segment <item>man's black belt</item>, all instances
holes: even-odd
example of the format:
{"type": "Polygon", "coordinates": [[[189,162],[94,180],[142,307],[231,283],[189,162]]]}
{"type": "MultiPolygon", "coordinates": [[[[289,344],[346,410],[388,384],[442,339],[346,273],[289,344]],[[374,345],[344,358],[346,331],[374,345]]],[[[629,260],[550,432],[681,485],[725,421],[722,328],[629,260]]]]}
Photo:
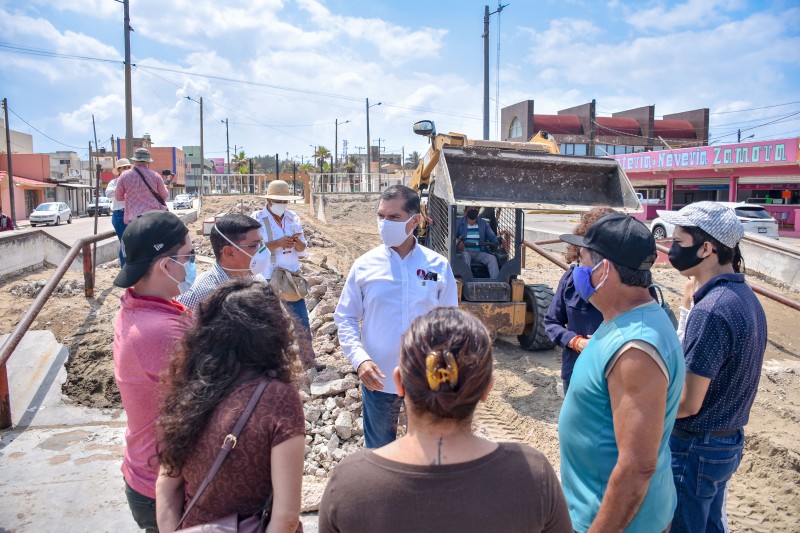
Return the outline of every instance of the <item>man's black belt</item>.
{"type": "Polygon", "coordinates": [[[672,432],[672,436],[683,440],[688,440],[692,438],[701,438],[708,434],[712,438],[720,438],[734,435],[740,431],[740,429],[724,430],[700,431],[688,431],[676,428],[674,428],[672,432]]]}

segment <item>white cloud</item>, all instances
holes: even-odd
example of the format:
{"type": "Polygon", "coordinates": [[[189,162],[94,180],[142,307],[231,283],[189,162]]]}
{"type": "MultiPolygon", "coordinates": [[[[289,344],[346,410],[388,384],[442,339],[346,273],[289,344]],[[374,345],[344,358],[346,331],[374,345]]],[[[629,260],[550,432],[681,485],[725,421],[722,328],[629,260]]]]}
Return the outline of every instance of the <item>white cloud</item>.
{"type": "Polygon", "coordinates": [[[681,4],[659,1],[655,7],[637,10],[626,17],[626,21],[632,26],[638,29],[650,28],[656,30],[660,33],[671,31],[681,28],[707,27],[727,20],[726,13],[740,9],[745,3],[741,0],[690,0],[681,4]]]}

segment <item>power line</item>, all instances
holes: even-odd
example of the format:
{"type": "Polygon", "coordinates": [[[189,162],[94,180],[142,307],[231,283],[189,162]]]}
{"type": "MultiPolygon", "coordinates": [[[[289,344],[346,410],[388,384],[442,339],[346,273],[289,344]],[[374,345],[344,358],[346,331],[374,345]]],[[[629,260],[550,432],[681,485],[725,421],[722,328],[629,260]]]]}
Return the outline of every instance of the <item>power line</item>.
{"type": "Polygon", "coordinates": [[[19,115],[12,109],[9,106],[8,110],[12,112],[15,116],[21,120],[31,128],[40,134],[47,138],[56,143],[70,148],[78,149],[80,150],[86,147],[80,147],[66,144],[51,137],[38,129],[31,124],[26,120],[19,115]]]}
{"type": "MultiPolygon", "coordinates": [[[[787,119],[797,115],[800,115],[800,111],[798,111],[787,115],[775,120],[747,128],[740,129],[742,133],[743,132],[750,131],[757,128],[785,121],[787,119]]],[[[717,136],[714,140],[718,140],[730,136],[735,135],[740,132],[738,129],[729,133],[717,136]]],[[[711,141],[711,139],[708,140],[711,141]]]]}

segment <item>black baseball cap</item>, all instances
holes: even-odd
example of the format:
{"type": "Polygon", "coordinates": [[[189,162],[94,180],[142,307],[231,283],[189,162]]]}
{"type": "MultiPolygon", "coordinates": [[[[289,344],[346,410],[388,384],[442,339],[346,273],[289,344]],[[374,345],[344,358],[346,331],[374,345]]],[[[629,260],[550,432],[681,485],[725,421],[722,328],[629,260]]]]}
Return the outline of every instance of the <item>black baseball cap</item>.
{"type": "Polygon", "coordinates": [[[147,271],[154,258],[162,254],[173,247],[183,242],[189,230],[177,215],[167,211],[154,210],[147,212],[131,221],[124,231],[121,242],[125,264],[114,281],[115,286],[124,288],[131,287],[141,279],[147,271]]]}
{"type": "Polygon", "coordinates": [[[649,270],[655,262],[656,256],[656,245],[654,237],[643,223],[630,216],[619,213],[610,213],[597,220],[587,231],[584,237],[572,234],[561,234],[560,240],[576,246],[590,249],[617,264],[636,270],[649,270]]]}

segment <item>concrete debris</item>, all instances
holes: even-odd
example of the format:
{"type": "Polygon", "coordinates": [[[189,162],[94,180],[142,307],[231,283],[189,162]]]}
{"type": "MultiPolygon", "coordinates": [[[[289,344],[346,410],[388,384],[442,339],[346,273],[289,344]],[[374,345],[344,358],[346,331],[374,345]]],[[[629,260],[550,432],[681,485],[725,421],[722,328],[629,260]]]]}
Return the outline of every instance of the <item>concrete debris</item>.
{"type": "MultiPolygon", "coordinates": [[[[38,280],[26,281],[12,285],[9,291],[13,296],[25,296],[31,298],[35,298],[41,291],[43,287],[47,284],[47,280],[42,279],[38,280]]],[[[64,297],[76,296],[84,294],[84,284],[76,280],[69,281],[65,280],[59,283],[53,293],[53,295],[64,297]]]]}

